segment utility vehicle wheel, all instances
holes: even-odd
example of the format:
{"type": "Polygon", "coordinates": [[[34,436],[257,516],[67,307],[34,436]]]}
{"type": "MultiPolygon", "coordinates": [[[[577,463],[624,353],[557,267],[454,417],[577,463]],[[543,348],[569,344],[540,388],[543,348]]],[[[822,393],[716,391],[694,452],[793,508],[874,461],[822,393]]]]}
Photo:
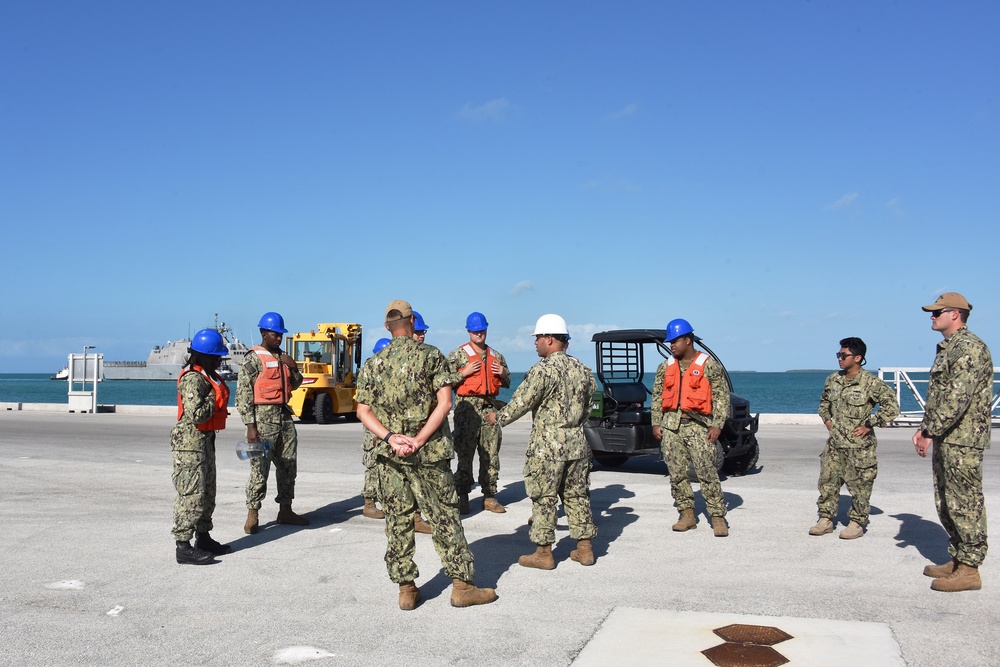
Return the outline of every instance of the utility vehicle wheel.
{"type": "Polygon", "coordinates": [[[316,422],[320,424],[327,424],[332,422],[335,418],[332,406],[332,399],[330,395],[325,393],[318,393],[314,400],[313,412],[316,422]]]}
{"type": "Polygon", "coordinates": [[[752,443],[750,448],[745,454],[726,459],[723,468],[724,472],[729,475],[736,476],[744,475],[755,467],[759,458],[759,447],[755,434],[752,438],[752,443]]]}
{"type": "Polygon", "coordinates": [[[592,456],[594,460],[604,467],[618,467],[625,463],[629,459],[628,455],[596,451],[592,451],[592,456]]]}

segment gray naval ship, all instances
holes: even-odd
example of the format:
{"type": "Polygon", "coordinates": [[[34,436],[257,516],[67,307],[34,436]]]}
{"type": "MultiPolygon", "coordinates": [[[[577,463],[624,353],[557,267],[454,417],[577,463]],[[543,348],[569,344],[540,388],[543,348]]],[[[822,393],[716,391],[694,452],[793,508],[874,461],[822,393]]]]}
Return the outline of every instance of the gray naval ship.
{"type": "MultiPolygon", "coordinates": [[[[145,361],[103,361],[103,380],[176,380],[188,355],[188,348],[191,341],[189,337],[176,341],[168,341],[166,345],[153,347],[145,361]]],[[[216,313],[214,329],[220,332],[229,351],[219,372],[223,380],[234,381],[248,351],[247,345],[236,337],[232,330],[224,322],[220,322],[216,313]]]]}

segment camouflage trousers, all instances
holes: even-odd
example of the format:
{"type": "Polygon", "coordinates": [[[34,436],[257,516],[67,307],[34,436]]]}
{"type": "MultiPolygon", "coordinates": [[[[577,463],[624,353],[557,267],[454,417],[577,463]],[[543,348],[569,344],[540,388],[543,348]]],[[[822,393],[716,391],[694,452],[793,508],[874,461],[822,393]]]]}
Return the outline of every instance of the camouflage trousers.
{"type": "Polygon", "coordinates": [[[485,415],[497,409],[485,399],[473,397],[459,397],[454,408],[454,427],[453,442],[458,461],[455,476],[456,487],[459,493],[470,493],[473,483],[473,459],[477,451],[479,456],[479,473],[478,480],[484,496],[494,496],[497,491],[500,463],[499,453],[501,444],[502,432],[500,427],[491,425],[486,420],[485,415]]]}
{"type": "Polygon", "coordinates": [[[716,445],[707,441],[707,428],[693,421],[682,421],[677,431],[663,428],[661,450],[669,472],[672,497],[678,510],[694,509],[694,494],[689,477],[689,467],[693,464],[694,468],[708,512],[712,516],[726,516],[726,510],[724,498],[715,462],[716,445]]]}
{"type": "Polygon", "coordinates": [[[532,524],[528,534],[531,541],[540,545],[554,544],[557,518],[557,502],[561,498],[568,522],[571,537],[575,539],[590,539],[597,535],[597,529],[593,521],[589,495],[590,477],[590,459],[586,458],[569,461],[546,460],[535,457],[527,457],[524,469],[525,488],[532,501],[532,524]]]}
{"type": "Polygon", "coordinates": [[[281,505],[290,505],[294,497],[294,489],[297,472],[297,433],[291,417],[284,417],[280,423],[258,423],[257,428],[261,439],[271,444],[270,456],[250,460],[250,475],[246,487],[246,504],[249,509],[260,509],[263,500],[266,496],[268,478],[272,462],[276,470],[277,494],[274,501],[281,505]]]}
{"type": "Polygon", "coordinates": [[[949,554],[958,561],[977,568],[984,560],[988,551],[987,534],[987,520],[982,483],[982,474],[984,450],[980,449],[934,441],[932,460],[935,493],[935,503],[940,521],[949,537],[949,554]]]}
{"type": "Polygon", "coordinates": [[[362,496],[366,500],[370,499],[382,503],[381,496],[380,484],[376,467],[376,457],[373,445],[369,447],[369,440],[366,439],[366,447],[363,451],[362,462],[365,468],[364,481],[362,496]]]}
{"type": "Polygon", "coordinates": [[[410,465],[379,457],[376,464],[376,471],[382,483],[383,499],[383,510],[386,514],[386,534],[388,539],[385,560],[390,579],[396,583],[409,582],[419,577],[419,571],[414,561],[415,547],[414,515],[419,505],[432,529],[432,540],[447,577],[472,583],[474,573],[473,556],[466,540],[458,509],[458,497],[448,459],[426,464],[410,465]]]}
{"type": "Polygon", "coordinates": [[[875,446],[861,447],[836,447],[828,442],[820,457],[820,474],[818,483],[819,497],[817,502],[819,518],[835,519],[838,511],[841,486],[846,485],[852,499],[852,504],[848,514],[849,519],[863,526],[867,526],[869,521],[871,493],[877,474],[877,458],[875,446]]]}
{"type": "Polygon", "coordinates": [[[173,465],[172,480],[177,493],[174,505],[172,533],[175,541],[189,541],[196,532],[210,532],[213,528],[212,518],[216,504],[216,471],[215,432],[175,428],[171,435],[171,442],[173,465]]]}

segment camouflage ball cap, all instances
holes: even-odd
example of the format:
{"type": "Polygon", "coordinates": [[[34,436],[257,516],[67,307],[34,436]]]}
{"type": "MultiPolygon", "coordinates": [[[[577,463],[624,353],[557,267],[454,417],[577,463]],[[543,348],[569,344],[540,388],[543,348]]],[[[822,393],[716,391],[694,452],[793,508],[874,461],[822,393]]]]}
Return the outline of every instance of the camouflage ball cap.
{"type": "Polygon", "coordinates": [[[386,310],[385,321],[387,322],[399,319],[410,317],[413,313],[411,305],[405,300],[398,299],[393,301],[387,306],[386,310]],[[394,310],[399,311],[400,315],[397,317],[390,318],[389,313],[394,310]]]}
{"type": "Polygon", "coordinates": [[[953,308],[971,311],[973,306],[968,302],[964,296],[956,292],[945,292],[938,297],[934,304],[922,306],[922,311],[930,312],[946,308],[953,308]]]}

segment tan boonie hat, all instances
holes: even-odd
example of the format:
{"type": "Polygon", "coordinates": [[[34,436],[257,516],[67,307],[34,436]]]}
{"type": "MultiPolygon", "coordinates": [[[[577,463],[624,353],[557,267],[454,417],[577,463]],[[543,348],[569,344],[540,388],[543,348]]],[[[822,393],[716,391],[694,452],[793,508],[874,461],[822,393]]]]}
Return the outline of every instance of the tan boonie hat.
{"type": "Polygon", "coordinates": [[[404,300],[397,299],[391,302],[386,309],[386,322],[392,321],[392,320],[410,317],[413,313],[412,308],[408,302],[404,300]],[[400,316],[390,319],[389,313],[394,310],[399,311],[400,316]]]}
{"type": "Polygon", "coordinates": [[[930,312],[946,308],[953,308],[971,311],[973,306],[960,294],[956,292],[945,292],[938,297],[934,304],[922,306],[922,311],[930,312]]]}

